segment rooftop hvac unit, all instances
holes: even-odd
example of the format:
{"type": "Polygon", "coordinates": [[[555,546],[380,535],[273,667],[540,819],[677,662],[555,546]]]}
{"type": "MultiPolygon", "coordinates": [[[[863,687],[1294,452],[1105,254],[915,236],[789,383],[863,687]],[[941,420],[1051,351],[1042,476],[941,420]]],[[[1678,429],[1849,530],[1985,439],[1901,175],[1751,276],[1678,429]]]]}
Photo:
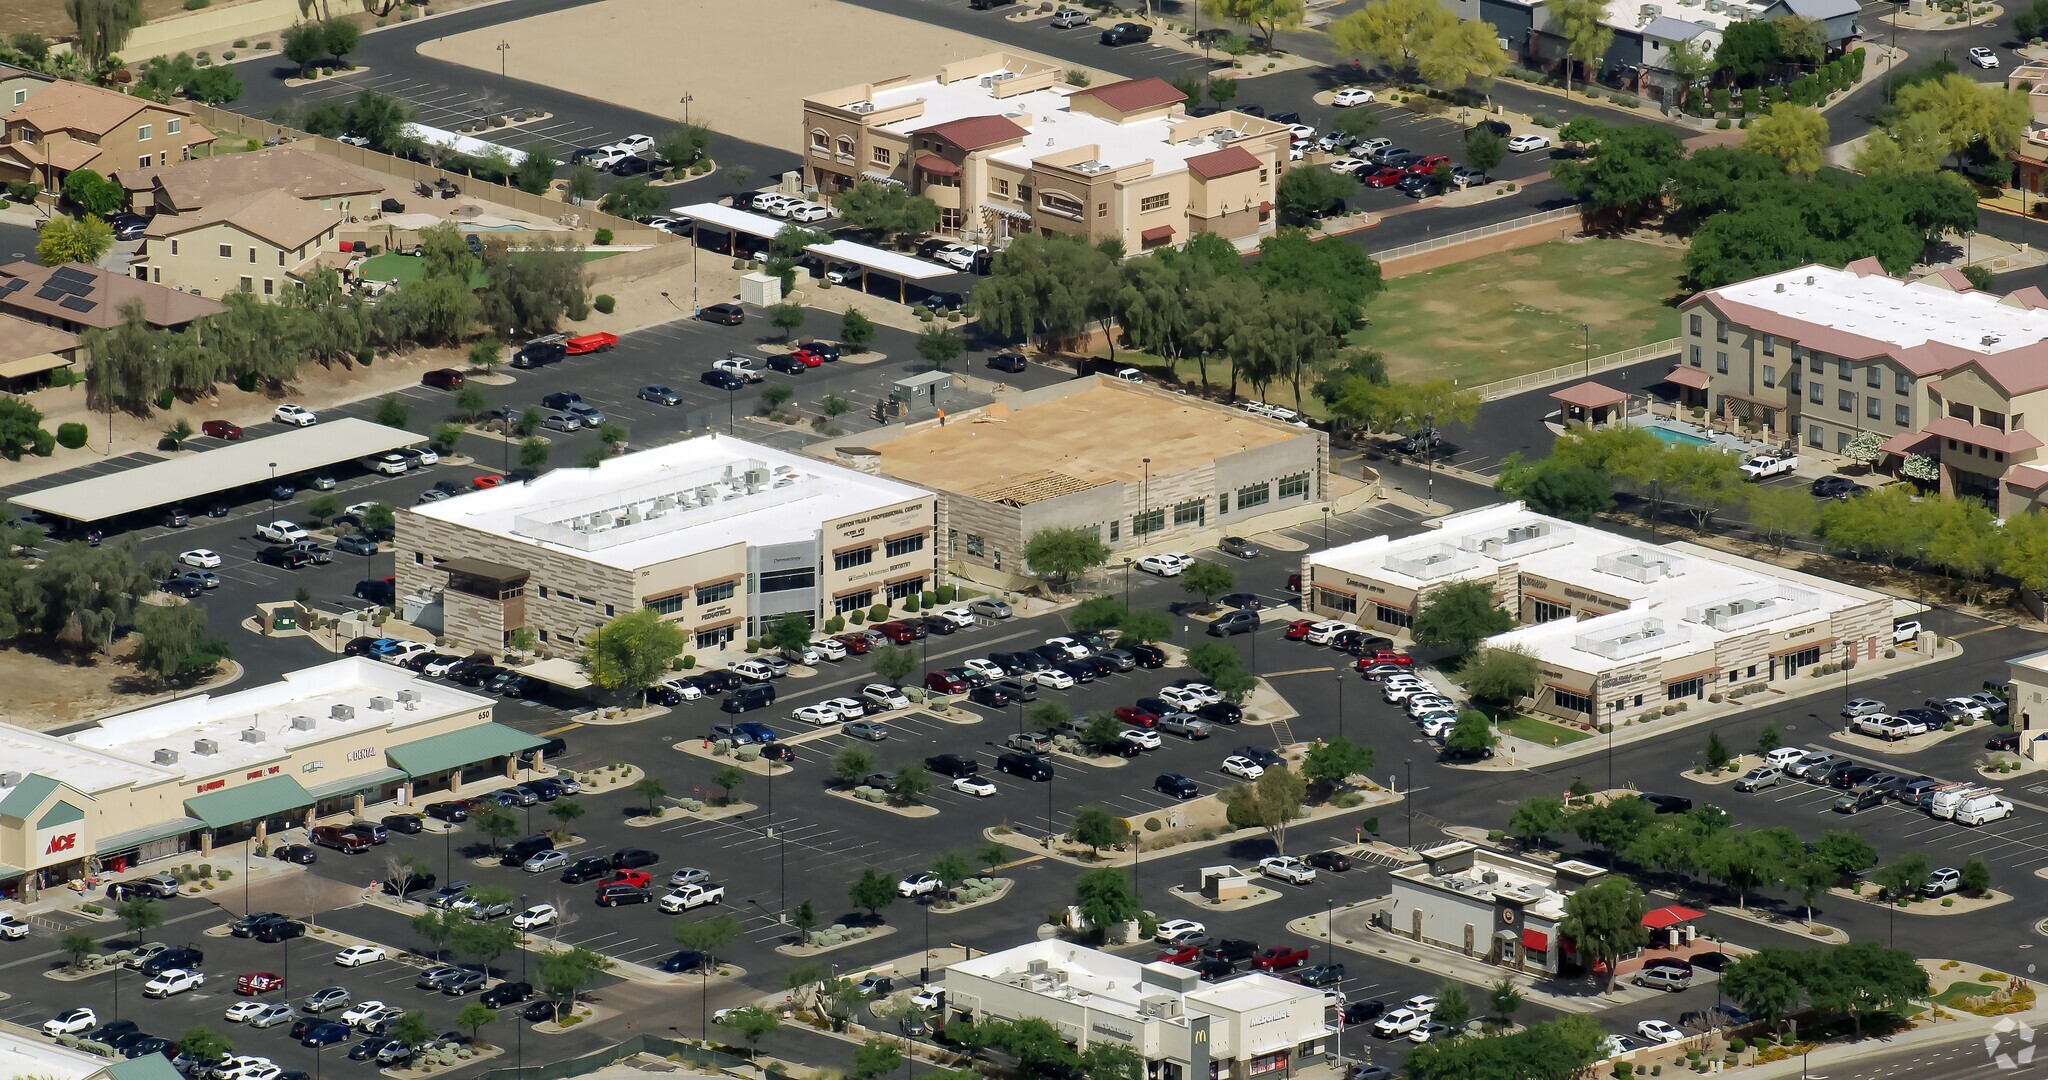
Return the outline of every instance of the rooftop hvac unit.
{"type": "Polygon", "coordinates": [[[176,764],[180,756],[177,751],[167,748],[160,748],[154,751],[153,759],[156,764],[167,766],[176,764]]]}
{"type": "Polygon", "coordinates": [[[291,721],[291,729],[301,731],[309,731],[314,729],[316,725],[315,719],[310,716],[294,716],[291,721]]]}
{"type": "Polygon", "coordinates": [[[210,756],[218,753],[218,745],[216,741],[211,739],[197,739],[193,745],[193,751],[196,755],[205,756],[210,756]]]}
{"type": "Polygon", "coordinates": [[[422,697],[419,690],[411,688],[401,689],[397,694],[397,701],[404,703],[417,702],[422,697]]]}
{"type": "Polygon", "coordinates": [[[370,699],[368,704],[371,711],[391,711],[393,707],[393,703],[390,698],[382,696],[375,696],[370,699]]]}
{"type": "Polygon", "coordinates": [[[330,709],[330,718],[346,720],[353,719],[356,711],[352,705],[342,704],[333,704],[330,709]]]}
{"type": "Polygon", "coordinates": [[[242,730],[239,734],[241,741],[252,743],[260,743],[266,740],[266,734],[262,729],[253,726],[242,730]]]}
{"type": "Polygon", "coordinates": [[[858,114],[865,114],[875,112],[875,106],[871,101],[854,102],[847,107],[849,111],[858,114]]]}
{"type": "Polygon", "coordinates": [[[771,480],[771,472],[765,468],[753,468],[748,470],[745,475],[745,482],[750,486],[765,485],[771,480]]]}
{"type": "Polygon", "coordinates": [[[1646,21],[1656,18],[1661,12],[1659,5],[1646,3],[1639,6],[1639,18],[1646,21]]]}
{"type": "Polygon", "coordinates": [[[0,787],[14,787],[19,785],[24,778],[22,773],[9,771],[11,772],[0,772],[0,787]]]}

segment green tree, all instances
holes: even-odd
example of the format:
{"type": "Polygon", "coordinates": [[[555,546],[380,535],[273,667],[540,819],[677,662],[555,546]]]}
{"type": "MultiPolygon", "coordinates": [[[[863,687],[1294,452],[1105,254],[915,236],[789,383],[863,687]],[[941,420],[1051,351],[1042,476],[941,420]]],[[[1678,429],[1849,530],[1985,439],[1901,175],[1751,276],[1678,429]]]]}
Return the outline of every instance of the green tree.
{"type": "Polygon", "coordinates": [[[721,790],[720,805],[730,805],[740,788],[748,780],[748,775],[745,771],[729,765],[716,770],[711,777],[711,782],[721,790]]]}
{"type": "MultiPolygon", "coordinates": [[[[1605,7],[1601,0],[1564,0],[1550,7],[1550,18],[1554,33],[1563,38],[1568,56],[1579,63],[1582,81],[1590,82],[1593,72],[1588,69],[1604,57],[1613,40],[1614,30],[1605,22],[1605,7]]],[[[1566,67],[1566,91],[1570,93],[1570,69],[1566,67]]]]}
{"type": "Polygon", "coordinates": [[[1359,190],[1358,181],[1350,175],[1320,168],[1298,168],[1289,170],[1283,174],[1276,188],[1276,200],[1283,218],[1299,222],[1308,221],[1325,216],[1341,201],[1356,197],[1359,190]]]}
{"type": "Polygon", "coordinates": [[[43,416],[33,405],[12,396],[0,397],[0,451],[9,460],[19,460],[20,455],[34,447],[37,434],[43,430],[43,416]]]}
{"type": "Polygon", "coordinates": [[[858,1080],[876,1080],[897,1070],[903,1063],[903,1054],[894,1044],[881,1038],[872,1037],[856,1046],[852,1074],[858,1080]]]}
{"type": "Polygon", "coordinates": [[[1820,525],[1821,515],[1810,495],[1796,488],[1757,486],[1746,491],[1747,508],[1752,527],[1770,542],[1774,551],[1782,551],[1784,544],[1790,539],[1812,535],[1820,525]]]}
{"type": "Polygon", "coordinates": [[[1964,894],[1970,896],[1984,896],[1991,890],[1991,873],[1987,864],[1980,858],[1972,855],[1965,863],[1961,871],[1961,888],[1964,894]]]}
{"type": "Polygon", "coordinates": [[[518,835],[520,830],[520,821],[508,808],[492,805],[485,805],[473,813],[471,822],[492,842],[492,853],[496,854],[504,842],[518,835]]]}
{"type": "Polygon", "coordinates": [[[1764,116],[1752,120],[1743,147],[1778,161],[1789,174],[1800,177],[1813,176],[1825,165],[1824,151],[1828,143],[1828,125],[1824,116],[1815,108],[1783,102],[1773,105],[1764,116]]]}
{"type": "Polygon", "coordinates": [[[1345,787],[1353,776],[1368,776],[1376,763],[1376,756],[1370,747],[1352,742],[1340,736],[1311,743],[1305,755],[1301,770],[1303,779],[1322,785],[1327,791],[1345,787]]]}
{"type": "Polygon", "coordinates": [[[739,938],[744,929],[739,919],[731,913],[721,913],[708,919],[676,922],[672,926],[672,937],[677,944],[686,949],[704,954],[707,958],[715,958],[715,953],[739,938]]]}
{"type": "Polygon", "coordinates": [[[454,1022],[458,1027],[469,1029],[472,1043],[477,1040],[479,1029],[496,1021],[499,1015],[497,1011],[479,1001],[467,1004],[454,1018],[454,1022]]]}
{"type": "Polygon", "coordinates": [[[965,348],[965,344],[957,332],[948,326],[934,323],[920,332],[916,341],[918,355],[933,364],[935,369],[943,371],[948,363],[959,357],[965,348]]]}
{"type": "Polygon", "coordinates": [[[1109,927],[1131,921],[1139,916],[1141,909],[1139,897],[1126,872],[1119,868],[1104,867],[1085,871],[1076,880],[1074,905],[1087,925],[1098,938],[1106,934],[1109,927]]]}
{"type": "Polygon", "coordinates": [[[1475,89],[1490,106],[1490,89],[1495,79],[1507,67],[1509,58],[1499,43],[1499,32],[1491,23],[1474,20],[1455,20],[1425,41],[1418,57],[1418,72],[1426,82],[1452,93],[1475,89]]]}
{"type": "Polygon", "coordinates": [[[973,863],[965,855],[955,852],[946,852],[934,857],[928,868],[934,874],[939,877],[950,891],[974,875],[973,863]]]}
{"type": "Polygon", "coordinates": [[[417,118],[417,109],[407,101],[374,91],[363,91],[350,106],[347,127],[351,132],[368,140],[372,147],[391,154],[401,154],[418,148],[418,139],[407,132],[407,126],[417,118]]]}
{"type": "Polygon", "coordinates": [[[299,67],[301,77],[305,76],[315,61],[327,57],[326,40],[321,24],[313,22],[300,22],[286,29],[282,35],[282,51],[286,58],[299,67]]]}
{"type": "Polygon", "coordinates": [[[1090,715],[1085,726],[1078,736],[1079,741],[1091,752],[1102,753],[1114,748],[1121,740],[1123,725],[1110,712],[1097,712],[1090,715]]]}
{"type": "MultiPolygon", "coordinates": [[[[508,923],[466,920],[454,929],[449,943],[456,952],[473,958],[488,972],[494,960],[518,947],[521,936],[520,932],[508,923]]],[[[501,888],[479,888],[474,892],[481,904],[502,903],[509,905],[516,897],[510,890],[501,888]]]]}
{"type": "Polygon", "coordinates": [[[803,613],[791,612],[779,616],[771,622],[762,638],[763,647],[800,655],[812,639],[813,629],[808,618],[803,613]]]}
{"type": "Polygon", "coordinates": [[[230,648],[226,639],[207,632],[205,611],[196,605],[142,606],[134,611],[134,628],[141,640],[132,655],[136,665],[154,676],[159,687],[169,682],[181,682],[210,674],[229,656],[230,648]]]}
{"type": "Polygon", "coordinates": [[[70,967],[75,970],[82,967],[86,956],[96,954],[100,951],[99,943],[91,934],[83,931],[70,931],[62,937],[60,948],[71,957],[70,967]]]}
{"type": "Polygon", "coordinates": [[[658,778],[648,776],[635,783],[634,790],[644,800],[647,816],[657,816],[661,808],[660,802],[667,794],[666,788],[658,778]]]}
{"type": "Polygon", "coordinates": [[[1257,780],[1226,790],[1223,794],[1227,821],[1238,828],[1261,828],[1273,842],[1277,853],[1284,855],[1287,831],[1292,822],[1301,816],[1306,787],[1302,778],[1283,765],[1267,768],[1257,780]]]}
{"type": "Polygon", "coordinates": [[[575,821],[585,815],[586,809],[579,801],[566,799],[559,799],[547,806],[547,813],[557,821],[560,831],[566,836],[573,828],[575,821]]]}
{"type": "Polygon", "coordinates": [[[112,229],[106,222],[94,217],[74,218],[59,214],[44,222],[38,235],[36,250],[37,259],[45,265],[58,266],[72,262],[93,265],[111,248],[114,239],[112,229]]]}
{"type": "Polygon", "coordinates": [[[1452,726],[1444,737],[1444,744],[1448,749],[1473,752],[1490,751],[1498,741],[1491,721],[1483,712],[1468,709],[1461,712],[1452,726]]]}
{"type": "Polygon", "coordinates": [[[1959,73],[1951,74],[1899,88],[1894,97],[1895,127],[1909,123],[1917,116],[1924,116],[1959,165],[1964,151],[1980,140],[1991,153],[2001,156],[2014,150],[2031,117],[2027,93],[1999,85],[1980,83],[1959,73]]]}
{"type": "Polygon", "coordinates": [[[932,784],[930,773],[920,762],[908,762],[899,766],[893,775],[894,787],[893,795],[897,801],[907,804],[916,804],[922,796],[930,791],[932,784]]]}
{"type": "Polygon", "coordinates": [[[416,914],[410,918],[411,929],[430,945],[434,954],[438,956],[443,948],[449,944],[455,932],[464,921],[460,913],[445,909],[437,909],[416,914]]]}
{"type": "MultiPolygon", "coordinates": [[[[1393,69],[1399,75],[1405,75],[1414,68],[1416,59],[1432,36],[1446,32],[1458,21],[1449,10],[1427,0],[1373,0],[1361,8],[1330,23],[1328,33],[1340,52],[1393,69]]],[[[1355,109],[1348,112],[1363,113],[1369,110],[1355,109]]]]}
{"type": "Polygon", "coordinates": [[[1180,576],[1180,584],[1184,592],[1202,595],[1204,608],[1213,605],[1215,596],[1229,592],[1236,584],[1235,574],[1230,568],[1219,563],[1198,560],[1189,565],[1180,576]]]}
{"type": "Polygon", "coordinates": [[[871,671],[874,676],[898,687],[917,670],[919,665],[918,654],[904,645],[889,645],[871,651],[871,671]]]}
{"type": "Polygon", "coordinates": [[[644,179],[632,178],[618,183],[611,187],[600,201],[600,210],[636,221],[644,221],[661,211],[666,198],[661,191],[652,187],[644,179]]]}
{"type": "Polygon", "coordinates": [[[346,62],[345,57],[356,50],[361,38],[361,28],[347,18],[331,18],[322,23],[320,28],[325,50],[336,59],[338,66],[353,67],[346,62]]]}
{"type": "Polygon", "coordinates": [[[361,527],[367,532],[387,532],[395,526],[395,511],[387,503],[373,502],[362,514],[361,527]]]}
{"type": "Polygon", "coordinates": [[[387,394],[379,399],[375,414],[375,421],[387,427],[404,428],[409,420],[410,408],[395,394],[387,394]]]}
{"type": "Polygon", "coordinates": [[[562,952],[547,953],[538,958],[537,967],[538,980],[542,988],[555,1003],[556,1017],[560,1017],[565,1009],[572,1009],[578,992],[614,965],[609,958],[578,946],[562,952]]]}
{"type": "Polygon", "coordinates": [[[656,140],[655,151],[660,158],[673,164],[676,176],[680,176],[693,165],[708,155],[713,136],[712,130],[705,125],[683,124],[675,127],[656,140]]]}
{"type": "MultiPolygon", "coordinates": [[[[1671,130],[1654,125],[1611,129],[1596,121],[1585,121],[1580,131],[1591,139],[1591,151],[1570,159],[1552,159],[1552,174],[1566,190],[1585,200],[1595,212],[1613,215],[1624,228],[1657,205],[1676,174],[1683,150],[1671,130]]],[[[1571,8],[1600,12],[1605,11],[1598,0],[1566,0],[1571,8]]]]}
{"type": "Polygon", "coordinates": [[[1481,127],[1469,130],[1465,139],[1465,159],[1468,166],[1481,172],[1490,174],[1505,158],[1507,151],[1506,140],[1491,129],[1481,127]]]}
{"type": "Polygon", "coordinates": [[[566,191],[571,200],[578,205],[585,204],[591,199],[597,196],[600,186],[600,176],[594,168],[585,162],[572,167],[566,185],[566,191]]]}
{"type": "Polygon", "coordinates": [[[870,868],[862,871],[861,875],[848,886],[848,897],[854,907],[867,911],[871,921],[880,922],[880,911],[891,905],[897,897],[895,883],[875,869],[870,868]]]}
{"type": "Polygon", "coordinates": [[[64,179],[61,186],[64,199],[85,216],[105,218],[119,210],[126,199],[124,188],[91,169],[79,168],[71,171],[64,179]]]}
{"type": "Polygon", "coordinates": [[[800,935],[800,942],[807,946],[810,942],[812,933],[822,921],[811,900],[805,898],[790,915],[790,923],[796,927],[800,935]]]}
{"type": "Polygon", "coordinates": [[[781,331],[783,341],[789,341],[794,332],[803,326],[807,316],[806,310],[801,304],[793,302],[785,302],[771,307],[769,312],[771,324],[781,331]]]}
{"type": "Polygon", "coordinates": [[[1708,768],[1712,771],[1719,771],[1725,768],[1734,756],[1727,744],[1718,731],[1710,731],[1705,748],[1705,757],[1708,768]]]}
{"type": "Polygon", "coordinates": [[[856,308],[849,308],[842,316],[840,331],[840,341],[850,353],[860,353],[865,351],[874,338],[876,330],[872,321],[856,308]]]}
{"type": "Polygon", "coordinates": [[[847,225],[875,236],[877,240],[886,243],[903,234],[915,234],[931,231],[938,223],[938,207],[930,198],[910,194],[903,186],[863,180],[837,196],[834,202],[841,218],[847,225]]]}
{"type": "Polygon", "coordinates": [[[651,608],[642,608],[616,617],[601,626],[586,638],[584,663],[592,681],[608,692],[628,690],[639,693],[644,705],[646,688],[667,671],[682,653],[686,643],[681,630],[651,608]]]}
{"type": "Polygon", "coordinates": [[[1877,860],[1876,850],[1870,841],[1857,832],[1840,829],[1830,829],[1814,845],[1814,853],[1821,863],[1829,868],[1839,878],[1857,874],[1875,864],[1877,860]]]}
{"type": "Polygon", "coordinates": [[[1871,874],[1872,880],[1882,887],[1888,900],[1897,900],[1917,896],[1932,869],[1928,856],[1919,852],[1910,852],[1879,868],[1871,874]]]}
{"type": "Polygon", "coordinates": [[[1070,840],[1088,846],[1092,857],[1099,857],[1101,848],[1120,846],[1130,838],[1130,829],[1126,822],[1099,806],[1089,805],[1074,810],[1066,836],[1070,840]]]}
{"type": "Polygon", "coordinates": [[[1561,934],[1576,943],[1580,956],[1588,960],[1606,962],[1608,973],[1608,993],[1613,991],[1615,979],[1614,967],[1617,962],[1642,948],[1647,940],[1647,929],[1640,923],[1647,909],[1644,895],[1631,880],[1621,875],[1608,875],[1572,892],[1565,900],[1565,918],[1559,928],[1561,934]]]}
{"type": "Polygon", "coordinates": [[[1011,245],[995,257],[992,275],[975,288],[970,302],[971,312],[989,334],[1005,338],[1033,337],[1053,343],[1069,342],[1092,323],[1112,314],[1122,280],[1115,261],[1098,248],[1071,237],[1042,237],[1027,235],[1013,237],[1011,245]]]}
{"type": "Polygon", "coordinates": [[[1305,0],[1208,0],[1202,5],[1217,17],[1242,23],[1262,31],[1266,49],[1278,48],[1273,39],[1279,30],[1296,28],[1301,25],[1305,11],[1305,0]]]}
{"type": "Polygon", "coordinates": [[[1071,613],[1068,621],[1073,629],[1081,631],[1097,631],[1122,625],[1131,613],[1122,600],[1114,596],[1095,596],[1079,604],[1071,613]]]}
{"type": "Polygon", "coordinates": [[[1363,108],[1349,108],[1337,113],[1330,121],[1331,130],[1361,141],[1371,136],[1379,125],[1379,117],[1376,112],[1363,108]]]}
{"type": "Polygon", "coordinates": [[[143,0],[64,0],[64,11],[77,30],[73,50],[86,70],[93,72],[125,45],[131,32],[146,21],[143,0]]]}
{"type": "MultiPolygon", "coordinates": [[[[1143,1080],[1146,1073],[1146,1063],[1136,1050],[1120,1044],[1096,1040],[1078,1055],[1080,1074],[1094,1080],[1143,1080]]],[[[957,1080],[972,1080],[976,1074],[969,1071],[969,1076],[957,1080]]]]}
{"type": "Polygon", "coordinates": [[[1610,854],[1627,849],[1649,826],[1655,813],[1639,796],[1627,795],[1576,811],[1568,816],[1567,823],[1575,835],[1581,839],[1597,845],[1610,854]]]}
{"type": "Polygon", "coordinates": [[[1514,837],[1525,847],[1536,847],[1565,828],[1566,815],[1561,799],[1555,796],[1531,796],[1519,803],[1511,814],[1507,826],[1507,832],[1514,837]]]}
{"type": "Polygon", "coordinates": [[[146,941],[147,932],[164,924],[163,906],[155,900],[143,897],[134,897],[118,903],[115,914],[128,933],[135,935],[138,942],[146,941]]]}
{"type": "Polygon", "coordinates": [[[1541,666],[1536,657],[1520,646],[1486,646],[1470,655],[1460,670],[1467,690],[1475,702],[1483,702],[1497,713],[1511,708],[1520,699],[1534,695],[1541,675],[1541,666]]]}
{"type": "Polygon", "coordinates": [[[1123,623],[1123,636],[1120,641],[1136,644],[1152,644],[1172,640],[1173,625],[1171,619],[1163,612],[1147,610],[1132,613],[1123,623]]]}
{"type": "Polygon", "coordinates": [[[1502,494],[1523,501],[1532,511],[1588,525],[1598,516],[1614,509],[1613,481],[1606,473],[1552,457],[1530,464],[1504,461],[1494,488],[1502,494]]]}
{"type": "Polygon", "coordinates": [[[1111,550],[1102,542],[1098,529],[1082,526],[1042,529],[1033,533],[1026,541],[1024,552],[1026,564],[1056,590],[1065,590],[1074,580],[1088,571],[1106,564],[1111,550]]]}
{"type": "Polygon", "coordinates": [[[1812,954],[1773,946],[1767,946],[1729,963],[1721,978],[1721,991],[1752,1016],[1762,1016],[1775,1030],[1781,1017],[1798,1004],[1802,991],[1803,976],[1812,961],[1812,954]]]}
{"type": "Polygon", "coordinates": [[[744,1006],[736,1009],[727,1010],[717,1024],[748,1044],[750,1060],[755,1054],[760,1040],[778,1030],[781,1023],[776,1015],[757,1006],[744,1006]]]}
{"type": "Polygon", "coordinates": [[[535,143],[525,147],[513,177],[513,183],[519,190],[536,195],[545,193],[553,182],[556,164],[542,144],[535,143]]]}
{"type": "Polygon", "coordinates": [[[1463,581],[1443,586],[1425,595],[1421,609],[1414,615],[1411,629],[1416,642],[1449,648],[1461,653],[1469,652],[1483,639],[1508,631],[1513,625],[1513,619],[1497,602],[1490,581],[1463,581]]]}
{"type": "Polygon", "coordinates": [[[1727,886],[1737,894],[1739,908],[1745,909],[1748,893],[1778,877],[1787,854],[1800,850],[1796,834],[1730,829],[1709,834],[1698,853],[1698,861],[1706,876],[1727,886]]]}
{"type": "Polygon", "coordinates": [[[1511,1024],[1513,1015],[1524,1003],[1524,996],[1521,991],[1507,976],[1503,975],[1500,980],[1488,989],[1488,1002],[1491,1013],[1503,1027],[1511,1024]]]}
{"type": "Polygon", "coordinates": [[[201,1061],[216,1062],[234,1053],[234,1046],[227,1037],[207,1027],[197,1025],[182,1032],[177,1041],[179,1051],[201,1061]]]}
{"type": "Polygon", "coordinates": [[[1467,1020],[1471,1019],[1472,1011],[1470,999],[1464,984],[1447,977],[1436,990],[1437,1005],[1430,1017],[1431,1022],[1443,1023],[1455,1033],[1461,1032],[1467,1020]]]}
{"type": "Polygon", "coordinates": [[[1928,994],[1931,980],[1925,968],[1909,953],[1869,939],[1841,944],[1815,957],[1818,962],[1805,966],[1802,982],[1811,1003],[1818,1008],[1850,1016],[1856,1031],[1860,1034],[1862,1018],[1869,1013],[1897,1010],[1928,994]]]}

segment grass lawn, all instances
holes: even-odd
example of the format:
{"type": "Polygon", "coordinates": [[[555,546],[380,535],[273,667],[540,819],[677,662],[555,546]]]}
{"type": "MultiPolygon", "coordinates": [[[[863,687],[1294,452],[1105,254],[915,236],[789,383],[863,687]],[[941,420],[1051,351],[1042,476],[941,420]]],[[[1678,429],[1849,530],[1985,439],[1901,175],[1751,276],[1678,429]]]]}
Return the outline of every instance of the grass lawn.
{"type": "Polygon", "coordinates": [[[1944,1006],[1954,1006],[1961,1000],[1990,996],[1993,992],[1993,986],[1972,982],[1955,982],[1932,999],[1935,1003],[1944,1006]]]}
{"type": "MultiPolygon", "coordinates": [[[[424,260],[407,254],[387,253],[367,259],[360,268],[360,276],[368,280],[389,281],[401,286],[417,282],[423,274],[424,260]]],[[[588,263],[621,253],[615,251],[582,252],[582,261],[588,263]]],[[[471,288],[483,288],[488,282],[480,273],[471,280],[471,288]]]]}
{"type": "Polygon", "coordinates": [[[1590,239],[1546,244],[1490,256],[1389,281],[1385,292],[1367,306],[1368,325],[1350,334],[1350,343],[1382,350],[1392,379],[1452,378],[1467,386],[1550,368],[1586,358],[1584,324],[1590,327],[1596,357],[1677,335],[1676,315],[1668,302],[1678,294],[1683,255],[1677,250],[1626,240],[1590,239]]]}
{"type": "Polygon", "coordinates": [[[1516,715],[1500,722],[1498,726],[1503,733],[1543,746],[1551,745],[1553,737],[1560,746],[1590,738],[1592,733],[1579,729],[1555,724],[1524,715],[1516,715]]]}

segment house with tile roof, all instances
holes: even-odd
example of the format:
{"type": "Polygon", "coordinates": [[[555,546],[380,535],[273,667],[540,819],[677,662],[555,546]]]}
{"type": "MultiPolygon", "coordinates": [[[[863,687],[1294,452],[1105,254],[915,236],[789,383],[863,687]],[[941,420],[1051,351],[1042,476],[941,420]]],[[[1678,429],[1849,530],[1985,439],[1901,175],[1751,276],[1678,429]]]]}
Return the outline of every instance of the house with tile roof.
{"type": "Polygon", "coordinates": [[[130,267],[135,278],[204,296],[219,296],[236,289],[266,298],[275,297],[336,251],[342,213],[276,188],[218,200],[188,212],[156,214],[130,267]]]}
{"type": "Polygon", "coordinates": [[[113,177],[127,189],[136,213],[175,214],[190,213],[220,202],[275,190],[345,215],[373,211],[392,181],[386,177],[297,145],[284,145],[254,151],[118,170],[113,177]]]}
{"type": "Polygon", "coordinates": [[[1187,114],[1182,93],[1160,78],[1137,79],[1084,88],[1063,85],[1057,66],[1000,52],[947,65],[932,77],[907,77],[846,87],[805,98],[803,183],[829,197],[864,180],[902,186],[940,206],[939,233],[989,245],[1021,233],[1076,236],[1092,243],[1117,238],[1129,253],[1181,244],[1196,233],[1211,232],[1235,240],[1254,238],[1274,228],[1273,197],[1292,142],[1287,128],[1235,111],[1197,117],[1187,114]]]}
{"type": "Polygon", "coordinates": [[[14,101],[0,117],[0,182],[32,180],[51,193],[60,192],[63,181],[74,169],[89,168],[105,176],[126,168],[145,168],[190,159],[195,148],[210,145],[216,137],[194,121],[188,109],[75,82],[55,81],[42,84],[25,79],[12,81],[14,101]]]}
{"type": "Polygon", "coordinates": [[[196,320],[225,310],[218,301],[78,263],[49,267],[25,260],[0,266],[0,313],[75,335],[90,329],[111,329],[121,323],[123,311],[133,304],[140,304],[145,324],[157,329],[181,330],[196,320]]]}
{"type": "Polygon", "coordinates": [[[1690,400],[1720,415],[1754,420],[1788,442],[1840,453],[1862,431],[1882,434],[1885,456],[1878,467],[1896,469],[1909,454],[1936,461],[1943,493],[1983,499],[2002,516],[2032,509],[2048,490],[2048,462],[2039,433],[2048,431],[2048,296],[2032,286],[2004,296],[1975,290],[1960,273],[1949,269],[1911,281],[1888,276],[1873,258],[1840,268],[1809,265],[1701,292],[1680,305],[1681,354],[1669,381],[1687,389],[1690,400]]]}

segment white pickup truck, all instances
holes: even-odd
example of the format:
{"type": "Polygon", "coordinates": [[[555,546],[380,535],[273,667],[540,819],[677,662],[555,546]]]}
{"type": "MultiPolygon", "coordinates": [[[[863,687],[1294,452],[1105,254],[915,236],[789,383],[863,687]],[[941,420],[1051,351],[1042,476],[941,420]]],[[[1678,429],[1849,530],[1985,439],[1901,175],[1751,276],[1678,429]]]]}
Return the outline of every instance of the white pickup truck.
{"type": "Polygon", "coordinates": [[[288,544],[310,539],[309,534],[303,528],[288,520],[278,520],[258,524],[255,531],[257,538],[273,543],[288,544]]]}
{"type": "Polygon", "coordinates": [[[752,357],[739,354],[729,354],[726,358],[716,361],[712,365],[714,369],[730,372],[750,382],[762,382],[765,378],[765,374],[756,360],[752,357]]]}
{"type": "Polygon", "coordinates": [[[672,913],[692,909],[701,905],[721,903],[725,893],[725,886],[706,886],[699,884],[687,884],[674,889],[660,899],[659,907],[662,911],[672,913]]]}
{"type": "Polygon", "coordinates": [[[1796,470],[1800,461],[1796,455],[1767,454],[1757,455],[1744,462],[1740,467],[1746,478],[1753,481],[1773,476],[1793,474],[1796,470]]]}

